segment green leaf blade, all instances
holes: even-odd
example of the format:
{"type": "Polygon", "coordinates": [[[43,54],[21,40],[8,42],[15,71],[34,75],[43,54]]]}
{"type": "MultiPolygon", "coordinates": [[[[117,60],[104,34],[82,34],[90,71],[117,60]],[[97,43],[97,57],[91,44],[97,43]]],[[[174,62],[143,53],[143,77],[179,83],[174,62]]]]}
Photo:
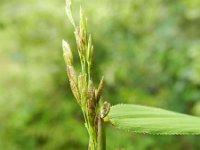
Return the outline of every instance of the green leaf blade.
{"type": "Polygon", "coordinates": [[[112,106],[108,115],[108,117],[111,123],[116,127],[122,129],[139,133],[157,134],[164,135],[172,135],[191,134],[200,134],[200,118],[198,117],[188,115],[174,112],[162,109],[151,107],[137,105],[125,104],[120,104],[118,105],[112,106]]]}

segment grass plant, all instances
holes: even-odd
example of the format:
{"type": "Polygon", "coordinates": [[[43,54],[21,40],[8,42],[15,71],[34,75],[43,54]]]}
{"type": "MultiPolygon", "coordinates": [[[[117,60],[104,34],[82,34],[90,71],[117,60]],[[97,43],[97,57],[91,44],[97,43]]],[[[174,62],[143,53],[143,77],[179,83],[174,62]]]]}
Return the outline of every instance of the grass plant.
{"type": "Polygon", "coordinates": [[[94,50],[92,40],[92,36],[88,33],[87,26],[87,19],[85,18],[81,6],[80,9],[80,18],[79,25],[76,24],[73,18],[71,8],[71,0],[66,0],[66,9],[67,15],[70,21],[74,28],[74,32],[81,66],[81,72],[77,72],[73,65],[73,56],[72,51],[68,43],[64,39],[62,42],[63,50],[63,54],[66,65],[67,70],[67,74],[70,82],[70,86],[73,94],[82,111],[85,122],[85,126],[89,135],[89,139],[88,150],[106,150],[106,138],[104,128],[104,122],[106,121],[112,124],[113,126],[123,130],[132,131],[138,133],[143,133],[165,135],[195,134],[200,134],[200,118],[184,114],[177,113],[162,109],[145,106],[136,105],[132,104],[119,104],[111,107],[109,103],[103,100],[101,95],[104,81],[104,78],[102,77],[99,84],[97,88],[94,86],[91,74],[93,62],[93,54],[94,50]]]}

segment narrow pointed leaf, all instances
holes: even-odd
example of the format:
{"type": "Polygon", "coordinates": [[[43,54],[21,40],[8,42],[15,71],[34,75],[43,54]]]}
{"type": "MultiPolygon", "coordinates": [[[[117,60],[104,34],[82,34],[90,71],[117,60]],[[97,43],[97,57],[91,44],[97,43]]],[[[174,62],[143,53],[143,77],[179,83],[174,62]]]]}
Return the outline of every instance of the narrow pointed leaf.
{"type": "Polygon", "coordinates": [[[174,112],[162,109],[151,107],[137,105],[127,104],[117,104],[119,105],[112,106],[108,115],[108,117],[111,123],[116,127],[122,129],[139,133],[158,134],[163,135],[196,134],[200,134],[200,117],[197,117],[179,113],[174,112]]]}

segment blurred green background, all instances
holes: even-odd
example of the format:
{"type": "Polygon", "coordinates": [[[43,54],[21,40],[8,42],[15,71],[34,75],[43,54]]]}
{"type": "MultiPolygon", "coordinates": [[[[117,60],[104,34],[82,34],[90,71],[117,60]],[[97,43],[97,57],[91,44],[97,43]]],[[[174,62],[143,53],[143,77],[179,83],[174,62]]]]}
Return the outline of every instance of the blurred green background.
{"type": "MultiPolygon", "coordinates": [[[[88,18],[89,30],[92,34],[95,48],[93,74],[93,78],[97,86],[101,76],[105,75],[105,85],[103,93],[104,99],[114,104],[119,103],[133,103],[159,107],[190,114],[200,116],[200,0],[194,0],[117,0],[73,0],[73,9],[75,20],[78,21],[79,5],[83,7],[88,18]]],[[[87,150],[87,133],[84,127],[82,114],[71,93],[66,75],[65,66],[62,54],[61,42],[62,38],[68,40],[74,52],[76,65],[79,69],[79,62],[73,32],[73,28],[66,17],[64,0],[0,0],[0,7],[0,123],[0,150],[87,150]]],[[[200,136],[160,136],[140,135],[117,130],[108,125],[107,130],[107,150],[113,150],[117,148],[128,150],[200,150],[200,136]]]]}

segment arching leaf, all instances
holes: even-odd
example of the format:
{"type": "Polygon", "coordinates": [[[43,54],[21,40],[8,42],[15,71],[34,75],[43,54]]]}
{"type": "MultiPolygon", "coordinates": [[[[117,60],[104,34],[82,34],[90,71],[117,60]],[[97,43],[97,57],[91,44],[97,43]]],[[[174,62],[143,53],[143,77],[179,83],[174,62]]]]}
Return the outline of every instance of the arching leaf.
{"type": "Polygon", "coordinates": [[[163,135],[194,134],[200,134],[200,117],[197,117],[179,113],[174,112],[162,109],[151,107],[137,105],[127,104],[117,104],[119,105],[112,106],[108,115],[108,117],[111,123],[116,127],[122,129],[139,133],[158,134],[163,135]]]}

